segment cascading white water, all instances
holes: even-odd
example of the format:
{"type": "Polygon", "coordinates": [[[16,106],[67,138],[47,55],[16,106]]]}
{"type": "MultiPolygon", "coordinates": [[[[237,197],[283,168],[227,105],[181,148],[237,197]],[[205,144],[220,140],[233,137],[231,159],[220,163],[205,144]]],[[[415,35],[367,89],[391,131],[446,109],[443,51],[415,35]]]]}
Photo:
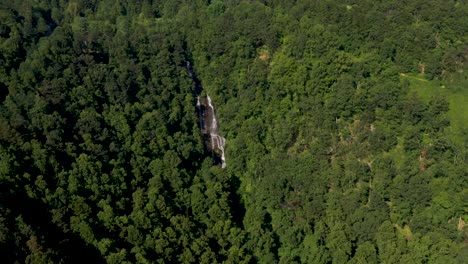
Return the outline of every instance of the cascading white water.
{"type": "Polygon", "coordinates": [[[216,116],[214,107],[213,107],[211,99],[209,95],[207,95],[207,100],[208,106],[211,110],[211,114],[212,118],[211,122],[210,131],[209,130],[211,141],[211,146],[213,150],[217,148],[218,149],[220,150],[221,154],[222,168],[226,168],[225,155],[224,147],[225,145],[225,138],[220,136],[218,133],[218,128],[216,116]]]}
{"type": "Polygon", "coordinates": [[[226,140],[218,134],[218,123],[216,117],[214,106],[213,107],[211,99],[208,94],[205,100],[200,97],[202,89],[201,82],[197,78],[189,61],[187,61],[185,66],[189,76],[195,84],[194,93],[197,98],[196,106],[198,115],[199,127],[200,131],[203,135],[205,142],[205,146],[213,152],[217,149],[220,151],[221,156],[222,168],[226,168],[225,153],[224,149],[226,140]],[[207,141],[206,138],[209,134],[211,146],[207,141]]]}

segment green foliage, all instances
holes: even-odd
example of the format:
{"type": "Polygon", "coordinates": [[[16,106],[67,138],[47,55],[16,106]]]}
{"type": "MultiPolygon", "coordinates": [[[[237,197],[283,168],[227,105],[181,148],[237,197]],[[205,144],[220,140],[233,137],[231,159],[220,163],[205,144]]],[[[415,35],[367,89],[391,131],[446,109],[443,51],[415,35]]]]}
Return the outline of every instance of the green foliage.
{"type": "Polygon", "coordinates": [[[467,195],[468,94],[467,90],[468,34],[468,5],[462,1],[357,1],[345,3],[338,1],[140,1],[49,0],[43,1],[4,1],[0,8],[0,247],[4,262],[47,263],[386,263],[467,263],[467,195]],[[227,169],[219,167],[219,153],[206,147],[209,140],[200,131],[201,121],[196,102],[209,94],[216,108],[220,134],[226,137],[227,169]]]}

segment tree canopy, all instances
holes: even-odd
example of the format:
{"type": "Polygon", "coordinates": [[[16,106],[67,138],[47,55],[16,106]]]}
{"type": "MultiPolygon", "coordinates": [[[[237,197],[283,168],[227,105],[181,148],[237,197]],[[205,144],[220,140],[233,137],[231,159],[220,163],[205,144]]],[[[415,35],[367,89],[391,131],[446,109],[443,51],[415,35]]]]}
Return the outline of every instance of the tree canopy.
{"type": "Polygon", "coordinates": [[[468,263],[468,252],[468,5],[466,1],[446,0],[377,1],[243,0],[215,1],[96,0],[2,0],[0,7],[0,250],[4,263],[468,263]],[[209,147],[209,133],[202,133],[200,98],[209,95],[216,112],[218,131],[225,139],[226,169],[220,166],[220,151],[209,147]]]}

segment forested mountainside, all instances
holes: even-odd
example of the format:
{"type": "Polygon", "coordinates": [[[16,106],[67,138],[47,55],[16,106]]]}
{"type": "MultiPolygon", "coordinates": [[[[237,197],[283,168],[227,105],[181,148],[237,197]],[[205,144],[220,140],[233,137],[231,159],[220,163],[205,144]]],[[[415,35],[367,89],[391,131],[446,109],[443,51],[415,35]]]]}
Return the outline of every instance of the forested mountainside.
{"type": "Polygon", "coordinates": [[[0,0],[0,254],[2,263],[438,263],[468,263],[468,2],[461,0],[283,0],[194,0],[0,0]]]}

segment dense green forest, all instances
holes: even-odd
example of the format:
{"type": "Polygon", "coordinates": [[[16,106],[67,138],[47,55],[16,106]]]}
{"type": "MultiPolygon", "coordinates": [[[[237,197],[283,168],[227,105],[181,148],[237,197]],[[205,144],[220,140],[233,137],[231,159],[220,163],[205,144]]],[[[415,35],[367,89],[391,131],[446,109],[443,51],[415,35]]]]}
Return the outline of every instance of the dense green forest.
{"type": "Polygon", "coordinates": [[[468,263],[468,2],[463,0],[107,0],[0,0],[0,254],[2,263],[436,263],[468,263]],[[210,148],[200,126],[199,98],[207,98],[208,93],[216,109],[220,135],[225,138],[226,169],[221,166],[219,149],[210,148]]]}

